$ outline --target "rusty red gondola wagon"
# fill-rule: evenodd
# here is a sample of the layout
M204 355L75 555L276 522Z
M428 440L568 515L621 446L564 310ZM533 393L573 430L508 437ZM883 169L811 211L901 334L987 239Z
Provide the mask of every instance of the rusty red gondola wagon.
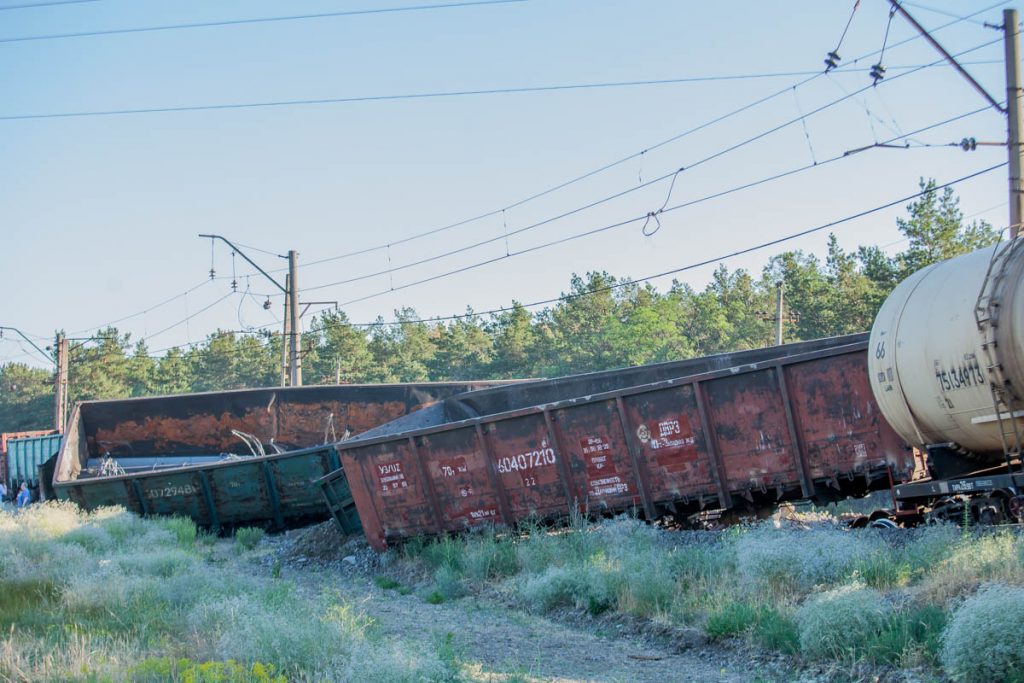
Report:
M835 498L862 493L911 476L914 456L880 415L865 372L867 335L860 334L691 360L486 390L455 397L336 446L342 466L319 481L325 500L340 525L351 518L353 501L369 542L379 550L398 539L457 531L487 523L511 526L523 520L565 517L576 509L588 512L635 510L649 520L670 513L678 517L708 509L731 509L796 498Z

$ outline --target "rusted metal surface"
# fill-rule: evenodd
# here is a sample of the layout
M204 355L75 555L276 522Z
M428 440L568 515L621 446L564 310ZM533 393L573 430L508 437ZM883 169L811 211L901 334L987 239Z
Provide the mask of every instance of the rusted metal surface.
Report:
M370 544L379 549L404 537L457 531L481 524L511 524L531 518L561 518L576 510L593 513L633 510L649 519L668 514L684 516L713 508L756 507L787 499L847 495L887 485L890 468L900 482L909 478L914 458L880 415L867 382L866 334L735 354L736 367L722 368L708 358L681 367L698 372L635 386L615 386L614 373L602 373L597 384L605 391L589 393L581 377L507 389L458 396L430 409L434 425L424 425L424 415L399 420L351 442L336 444L343 467L320 480L322 491L329 498L339 490L350 491ZM445 415L465 414L467 405L476 410L513 406L510 410L445 423ZM671 370L660 368L648 374L632 368L619 378L625 382ZM550 399L539 405L521 406L528 396ZM562 390L583 392L551 400Z
M496 384L464 382L378 385L349 385L248 390L112 401L86 402L76 406L57 464L52 486L58 498L71 499L87 510L106 505L123 505L140 514L185 515L210 528L255 524L280 528L327 517L328 511L314 481L341 465L334 447L328 445L459 393ZM350 531L359 527L350 496L340 488L328 504ZM251 448L232 429L255 438L267 454L254 456Z
M82 403L82 415L89 452L95 458L109 452L113 457L149 454L178 455L228 452L243 453L249 452L231 430L239 430L259 437L264 444L275 443L286 450L340 440L346 430L355 435L450 396L494 383L424 383L400 385L350 385L248 390Z

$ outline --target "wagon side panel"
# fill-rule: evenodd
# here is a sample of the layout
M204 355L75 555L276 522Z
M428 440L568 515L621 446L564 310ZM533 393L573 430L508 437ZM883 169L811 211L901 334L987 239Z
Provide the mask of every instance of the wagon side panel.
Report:
M801 481L795 449L790 436L785 407L775 367L752 372L717 378L705 383L709 407L709 418L714 430L730 492L790 485Z

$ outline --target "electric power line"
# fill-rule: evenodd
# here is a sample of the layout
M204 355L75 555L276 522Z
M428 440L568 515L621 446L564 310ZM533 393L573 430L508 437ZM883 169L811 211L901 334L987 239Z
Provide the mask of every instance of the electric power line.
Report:
M919 198L930 191L941 190L981 176L1006 166L1006 161L938 185L928 190L923 190L823 224L730 252L726 254L692 263L676 268L637 278L629 278L607 286L575 294L563 294L557 297L516 305L528 309L597 294L691 270L724 261L838 226ZM495 315L513 310L515 306L511 306L476 312L434 317L412 321L378 321L367 323L346 323L352 327L369 328L400 325L406 323L443 322L487 315ZM192 342L160 350L164 351L194 345L202 342ZM689 204L685 203L666 208L666 212L681 209ZM643 218L634 218L629 222L637 222Z
M437 234L498 215L578 183L635 159L744 112L779 97L824 75L826 71L819 71L805 79L704 122L635 152L503 206L477 215L389 242L305 263L303 267L308 267L362 255ZM964 17L959 18L935 28L930 32L935 33L975 16L1007 4L1011 0L1003 0ZM868 69L853 69L860 61L876 55L878 50L855 57L847 65L833 69L831 73ZM890 50L922 38L919 33L887 46ZM940 65L940 60L925 66L929 68ZM893 70L904 68L920 69L916 67L889 67ZM269 272L282 272L286 269L276 269Z
M514 4L526 2L529 0L466 0L468 1L413 6L381 8L295 15L174 24L155 26L100 30L58 34L47 34L1 38L0 43L10 43L100 36L188 29L220 27L265 23L369 15L415 11L422 11L480 6Z
M642 277L629 279L601 288L577 294L569 294L550 299L520 305L524 308L530 308L592 295L634 284L672 275L723 261L834 227L913 200L923 195L927 191L921 191L892 201L824 224L731 252L727 254L686 265L681 267ZM940 190L977 177L1006 166L1004 162L936 186L933 190ZM510 306L487 311L434 318L419 322L443 321L454 320L482 315L495 314L510 311ZM374 327L401 324L401 322L375 323L349 323L354 327ZM684 207L684 203L665 210L670 211ZM631 222L641 220L637 218Z
M482 262L430 277L419 281L383 291L350 301L345 302L341 305L347 305L385 294L399 289L403 289L452 275L495 262L504 259L556 245L562 243L633 223L637 222L645 217L649 220L650 214L644 217L636 217L636 218L591 230L581 233L516 252L509 252L504 256ZM658 213L675 210L680 208L723 196L738 191L788 176L814 167L823 165L847 156L847 154L838 157L834 157L825 161L794 169L749 183L729 189L724 191L686 202L671 208L662 207ZM986 108L982 108L917 130L910 133L903 134L884 143L878 143L878 145L885 145L898 139L905 139L910 136L915 135L921 132L979 113ZM112 324L141 315L177 299L206 284L210 280L204 280L202 283L182 293L161 302L143 311L115 320L108 324ZM171 325L147 337L152 338L183 324L227 298L235 292L229 292L229 293L206 307ZM507 235L514 235L536 226L536 225L518 229L510 233L504 234L500 237L482 242L487 243L502 239L507 239ZM392 269L398 270L410 267L451 254L451 253L436 257L412 264L408 264ZM676 171L649 182L648 184L654 183L669 177L675 178L680 171ZM338 283L333 283L305 289L313 290L350 282L352 280L348 280ZM726 149L719 152L696 163L702 163L705 161L725 153ZM354 279L362 279L379 275L389 271L382 271L381 273L377 273ZM839 101L825 105L806 116L808 116L826 107L833 105ZM460 249L452 253L457 253L481 244L481 243ZM758 135L750 139L753 140L764 136L767 132ZM747 143L739 143L728 149L732 149ZM264 250L259 250L269 254L274 253ZM853 93L842 99L858 94ZM270 325L264 325L263 328L270 327ZM979 49L985 45L973 49ZM550 222L556 218L544 222ZM794 121L804 118L800 117ZM900 76L905 75L909 74L900 74ZM892 78L889 82L896 79Z
M526 249L476 263L391 289L386 290L340 304L344 306L398 290L404 289L453 275L509 258L596 234L644 220L646 215L603 226ZM713 199L718 198L805 171L823 166L850 156L849 152L818 162L792 169L718 192L684 202L669 208L663 205L661 212L674 211ZM879 146L886 145L897 140L931 130L986 111L989 107L982 107L972 111L948 118L878 144ZM264 330L280 323L277 322L256 327L242 331L246 333L252 333L256 330ZM187 344L168 347L162 351L194 345L203 342L191 342ZM167 328L153 335L149 335L150 338L171 328L183 324L186 320L182 320ZM223 300L223 298L194 314L189 319L205 311ZM457 319L464 316L456 316L452 318L441 318L436 320ZM361 324L354 324L354 326L367 326L371 324ZM964 178L948 184L961 182ZM552 303L551 300L539 303ZM948 146L956 146L955 142ZM260 303L253 298L254 303Z
M190 105L40 113L0 115L0 121L8 121L96 117L226 110L372 102L445 98L511 94L519 94L577 90L670 85L748 80L758 80L796 76L812 76L820 73L816 71L790 71L742 74L731 74L642 80L507 87L340 97ZM888 67L892 70L919 68L913 65ZM865 68L851 69L843 72L869 71ZM993 60L979 63L998 63ZM258 249L272 255L277 254ZM947 64L935 64L943 67Z
M775 126L686 165L674 171L554 216L502 234L407 263L382 269L375 272L324 284L305 287L303 291L314 291L340 285L347 284L401 271L452 256L532 230L584 211L671 178L673 182L681 171L689 170L739 149L851 98L876 86L869 84L858 90L826 103L807 113ZM404 285L399 287L394 287L345 304L360 301L410 286ZM892 82L926 67L922 67L890 78L887 82ZM520 251L483 262L492 263L524 252ZM998 39L964 52L970 52L999 41ZM562 241L555 241L542 246L552 246ZM655 218L663 209L650 215ZM617 224L613 227L620 227L625 224ZM811 165L821 165L821 161ZM422 280L412 284L422 283Z
M901 4L905 6L912 7L944 16L958 19L958 20L983 26L987 23L971 18L975 15L964 17L957 14L933 7L914 2L908 2L904 0Z
M144 315L156 309L168 304L193 292L209 283L210 279L204 279L203 281L175 295L147 308L106 323L101 325L91 326L73 332L70 334L75 335L87 332L96 329L102 329L118 323Z
M0 6L0 11L46 7L62 5L70 5L97 2L100 0L51 0L49 1L29 4L9 5Z
M635 158L635 154L621 160L605 166L601 168L591 172L572 180L557 187L543 192L533 196L524 200L520 200L520 203L525 203L525 201L529 201L533 199L548 193L556 189L560 189L565 186L581 180L594 174L602 171L629 160L630 159ZM1005 2L1001 2L992 6L974 13L966 17L962 17L957 19L957 21L951 22L942 26L936 28L935 31L941 30L941 29L954 24L959 21L963 21L969 19L969 17L974 16L981 13L989 10L1007 3ZM637 154L647 153L646 152L655 147L667 144L675 139L678 139L678 135L677 137L669 140L664 141L655 146L650 147ZM912 40L917 37L911 38L889 46L890 49L903 44ZM132 315L125 318L119 319L120 320L128 319L129 318L134 317L143 313L147 311L145 311ZM194 315L178 323L170 327L173 327L182 324L192 317L194 317ZM767 100L760 100L749 105L745 108L749 108L749 106L753 106ZM477 218L472 219L468 219L467 221L460 223L461 224L465 224L465 222L469 222L473 220L480 220L478 219L486 216L482 216ZM861 59L867 56L870 56L870 54L858 58L852 61L854 64ZM325 259L318 262L323 262L329 260L334 260L337 258L341 258L345 256L340 257L333 257L330 259ZM791 88L796 86L788 86L784 91L779 91L780 93L788 91ZM170 328L165 328L165 329L157 332L156 334L160 334ZM415 236L401 241L408 241L417 237ZM501 210L493 212L486 215L494 215L494 213L497 213ZM734 112L726 115L727 116L731 116L738 112ZM196 315L208 309L204 309L196 313ZM771 97L778 96L777 95L770 96L766 99L770 99ZM426 234L431 234L437 231L431 231L431 233L425 233ZM812 80L817 76L815 76L808 80ZM792 172L787 172L784 176L789 174ZM224 299L222 299L215 302L215 304ZM274 252L266 252L265 253L271 254ZM458 224L453 224L452 228L453 227ZM509 206L514 206L519 204L511 205ZM157 305L157 306L162 305L162 303ZM259 251L265 251L264 249ZM306 264L311 266L312 264ZM483 3L486 4L491 4L489 3ZM709 124L704 125L710 125L710 121ZM683 134L688 134L687 132ZM759 182L764 182L763 180ZM634 220L639 220L638 218ZM365 251L361 253L366 253ZM174 297L173 299L179 297ZM152 309L147 309L148 311ZM150 335L151 337L155 335ZM155 308L155 306L151 308ZM674 175L676 174L671 174ZM667 209L670 210L672 209ZM444 229L446 228L441 228ZM400 242L395 242L398 243ZM180 296L182 295L177 295ZM228 297L223 297L226 298Z
M158 331L147 336L146 339L149 340L185 323L212 308L232 296L239 292L231 291L201 309L174 323Z

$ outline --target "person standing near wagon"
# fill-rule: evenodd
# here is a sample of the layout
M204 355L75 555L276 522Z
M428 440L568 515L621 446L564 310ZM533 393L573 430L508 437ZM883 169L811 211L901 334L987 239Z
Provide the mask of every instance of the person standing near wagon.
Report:
M26 482L22 482L17 496L16 503L17 507L22 508L28 506L31 502L31 495Z

